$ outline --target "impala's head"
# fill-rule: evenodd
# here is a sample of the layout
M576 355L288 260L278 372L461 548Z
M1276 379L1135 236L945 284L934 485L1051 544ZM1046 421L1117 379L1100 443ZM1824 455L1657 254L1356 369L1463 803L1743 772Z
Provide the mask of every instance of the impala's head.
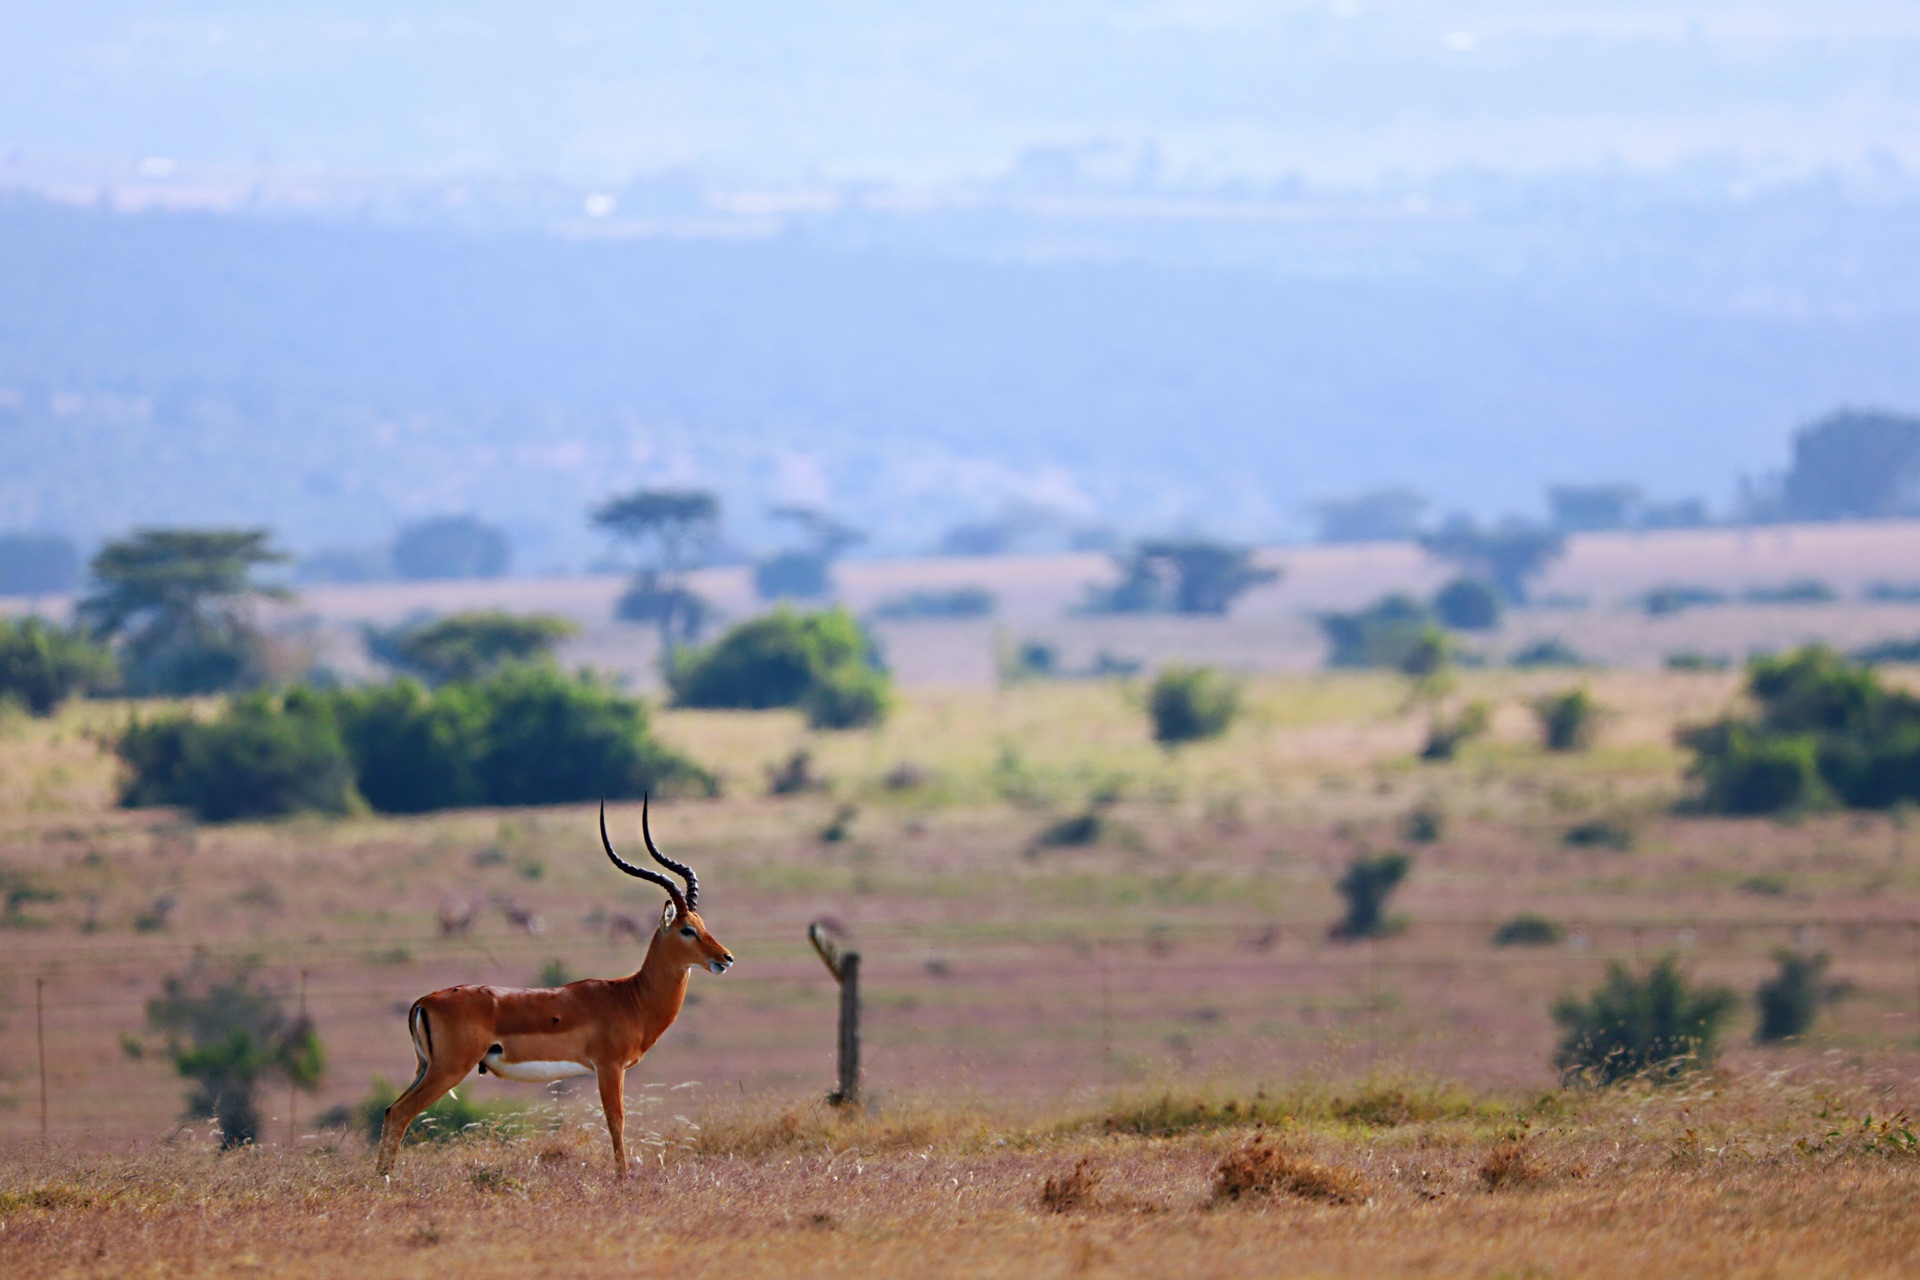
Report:
M690 867L664 856L652 841L648 819L648 798L643 796L642 828L644 842L652 858L685 881L685 891L664 875L629 864L616 853L607 834L603 799L600 814L600 830L605 851L616 867L626 873L663 888L669 896L653 943L673 968L705 968L716 974L723 973L735 962L732 954L709 933L697 910L699 880Z

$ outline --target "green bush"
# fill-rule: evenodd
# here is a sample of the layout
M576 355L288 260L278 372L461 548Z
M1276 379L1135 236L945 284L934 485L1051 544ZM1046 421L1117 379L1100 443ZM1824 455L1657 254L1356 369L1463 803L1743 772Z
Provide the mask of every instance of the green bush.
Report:
M1557 694L1544 696L1534 701L1532 706L1540 727L1543 746L1549 751L1566 753L1586 750L1591 746L1601 717L1599 708L1585 687Z
M1813 809L1837 803L1856 808L1882 808L1920 799L1920 697L1884 687L1871 667L1854 663L1824 646L1811 646L1783 656L1757 659L1749 665L1748 691L1758 710L1756 715L1733 716L1682 731L1678 740L1695 754L1689 772L1701 784L1698 805L1707 811L1752 814Z
M852 615L839 608L803 614L782 606L769 614L734 627L710 646L682 653L668 679L675 703L686 707L756 709L800 706L824 684L834 688L818 694L820 714L830 716L842 710L859 711L863 706L876 715L885 714L887 680L876 659L871 642Z
M1404 838L1413 843L1434 843L1442 837L1445 827L1445 811L1436 800L1429 799L1417 805L1405 815L1401 825Z
M483 803L484 796L479 765L486 737L488 710L485 699L470 687L457 685L430 692L413 679L404 677L389 683L339 691L332 695L333 710L353 764L360 793L375 810L392 813L414 813Z
M1468 741L1485 733L1491 724L1491 709L1483 702L1476 701L1466 705L1450 718L1436 711L1429 729L1429 734L1420 754L1422 760L1430 762L1443 762L1453 759L1459 747Z
M166 1049L180 1075L192 1083L188 1098L187 1115L213 1117L219 1122L223 1149L255 1141L261 1124L255 1095L267 1078L276 1076L304 1090L315 1089L324 1071L324 1054L311 1022L288 1013L282 995L256 979L252 961L218 966L202 953L185 973L165 977L161 995L146 1005L147 1026L165 1039ZM137 1057L144 1051L137 1037L122 1042Z
M646 706L589 675L570 677L547 664L510 667L493 678L463 689L480 702L486 724L477 765L482 801L496 805L531 805L564 803L600 798L629 798L678 786L710 792L715 788L711 777L649 736Z
M822 675L802 697L801 707L811 728L827 730L842 730L873 726L884 720L891 704L891 687L886 675L871 667L848 664L832 669Z
M526 1105L509 1101L484 1102L458 1096L458 1091L449 1091L427 1107L410 1125L404 1140L409 1145L425 1142L447 1142L463 1137L508 1138L522 1134L535 1127ZM383 1130L386 1109L402 1091L384 1076L373 1076L369 1092L356 1104L331 1108L316 1120L322 1128L355 1129L363 1135L370 1146L378 1144Z
M135 721L121 734L116 750L129 771L120 797L123 806L178 805L209 821L270 817L301 811L343 814L357 805L353 765L325 699L308 691L296 690L282 697L259 692L233 699L217 717L205 722L177 712L147 722Z
M1509 665L1519 669L1578 668L1590 665L1586 659L1564 641L1556 637L1546 637L1512 652L1507 659Z
M1733 991L1720 986L1694 987L1679 969L1676 960L1669 955L1638 977L1618 962L1610 964L1605 981L1585 999L1566 997L1557 1002L1551 1011L1563 1034L1553 1062L1566 1075L1603 1085L1641 1074L1672 1077L1713 1061L1722 1028L1739 1003Z
M1411 860L1406 854L1392 852L1354 858L1335 887L1346 902L1345 915L1333 931L1335 937L1349 939L1379 936L1389 931L1384 909L1389 898L1411 869Z
M109 688L117 676L111 650L89 639L82 631L55 626L35 616L15 620L0 618L0 701L14 700L35 716L50 716L69 696Z
M344 813L362 800L381 812L414 813L455 806L553 804L681 789L713 793L713 777L650 737L645 705L590 676L567 676L548 664L513 665L484 680L451 684L430 692L409 678L384 685L323 693L297 688L279 699L262 693L236 699L212 722L177 714L129 726L117 748L129 772L121 800L127 805L178 804L211 821L308 811Z
M1476 631L1492 630L1498 626L1502 609L1502 598L1497 588L1486 580L1472 577L1458 577L1443 586L1433 599L1433 611L1444 625L1457 630Z
M1621 852L1631 849L1634 839L1634 832L1630 823L1621 818L1599 817L1581 821L1567 828L1562 837L1563 843L1569 847L1580 848L1603 848Z
M1492 936L1494 946L1540 946L1557 944L1565 938L1565 929L1551 918L1535 913L1524 913L1510 918L1499 925Z
M1411 596L1400 594L1386 596L1364 609L1349 613L1327 613L1317 619L1328 644L1327 666L1339 668L1379 668L1402 669L1416 649L1428 640L1427 631L1436 624L1432 611Z
M1776 972L1756 989L1755 998L1758 1021L1754 1036L1757 1042L1772 1043L1803 1035L1810 1030L1822 1006L1836 998L1840 990L1824 978L1831 958L1825 953L1810 953L1793 949L1781 949L1775 953Z
M1224 734L1239 710L1239 686L1211 667L1170 665L1156 677L1147 695L1154 740L1167 747Z

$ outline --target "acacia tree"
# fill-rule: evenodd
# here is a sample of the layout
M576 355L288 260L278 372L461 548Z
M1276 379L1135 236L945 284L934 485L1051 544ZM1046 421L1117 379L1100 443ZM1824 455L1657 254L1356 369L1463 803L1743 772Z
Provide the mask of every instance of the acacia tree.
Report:
M866 540L865 534L815 508L801 505L787 505L770 508L769 516L796 525L807 545L779 552L755 563L755 590L763 599L814 598L827 595L831 585L831 564L846 550Z
M77 607L77 620L97 639L118 645L128 691L135 694L195 695L257 685L267 678L267 647L253 619L253 603L260 598L286 598L285 590L256 582L252 574L260 566L288 558L272 546L268 530L146 529L106 544L89 565L93 588Z
M1493 582L1508 600L1519 605L1527 600L1528 583L1564 552L1566 539L1558 530L1522 521L1510 521L1495 527L1481 527L1468 522L1457 523L1420 539L1422 547L1433 557L1455 564L1466 573Z
M1200 615L1225 615L1239 596L1253 587L1280 579L1281 570L1252 564L1253 550L1201 539L1154 539L1141 542L1127 554L1116 557L1123 577L1117 585L1097 591L1089 605L1092 612L1167 612Z
M717 495L705 490L643 489L605 501L591 513L591 523L616 539L631 544L640 563L633 582L616 606L616 616L633 621L653 621L659 628L663 652L670 655L677 643L696 638L706 618L706 604L684 584L684 575L717 538L721 520L721 505Z

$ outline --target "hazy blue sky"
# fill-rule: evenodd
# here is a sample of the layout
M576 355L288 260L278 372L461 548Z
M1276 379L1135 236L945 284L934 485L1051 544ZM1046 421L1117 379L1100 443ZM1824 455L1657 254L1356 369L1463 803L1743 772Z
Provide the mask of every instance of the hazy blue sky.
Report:
M120 161L161 154L178 160L420 173L476 172L611 181L683 166L720 181L791 183L823 178L936 183L999 175L1031 148L1111 141L1160 179L1207 181L1292 174L1341 182L1475 164L1523 170L1662 165L1698 155L1734 156L1760 174L1863 162L1878 152L1920 167L1920 4L1902 0L1716 0L1686 5L1633 0L1553 4L1460 0L1165 0L1105 2L704 0L694 3L325 0L0 1L0 148L33 155Z

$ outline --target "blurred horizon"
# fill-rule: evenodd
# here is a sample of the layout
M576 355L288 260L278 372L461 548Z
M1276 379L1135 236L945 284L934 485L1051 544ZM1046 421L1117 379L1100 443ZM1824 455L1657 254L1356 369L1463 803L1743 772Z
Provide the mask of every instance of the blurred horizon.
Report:
M778 544L771 504L811 503L869 533L868 556L926 551L954 526L1036 507L1123 538L1177 530L1263 543L1307 537L1316 503L1391 487L1423 494L1434 515L1540 516L1550 486L1620 484L1727 519L1785 468L1793 431L1838 408L1920 410L1920 12L1891 5L1335 3L834 7L801 15L773 5L642 11L598 3L534 17L502 6L0 5L14 36L0 52L0 522L95 541L140 523L271 523L296 550L383 542L407 522L467 511L509 529L523 570L577 570L605 552L583 512L613 491L652 483L719 491L737 542Z

